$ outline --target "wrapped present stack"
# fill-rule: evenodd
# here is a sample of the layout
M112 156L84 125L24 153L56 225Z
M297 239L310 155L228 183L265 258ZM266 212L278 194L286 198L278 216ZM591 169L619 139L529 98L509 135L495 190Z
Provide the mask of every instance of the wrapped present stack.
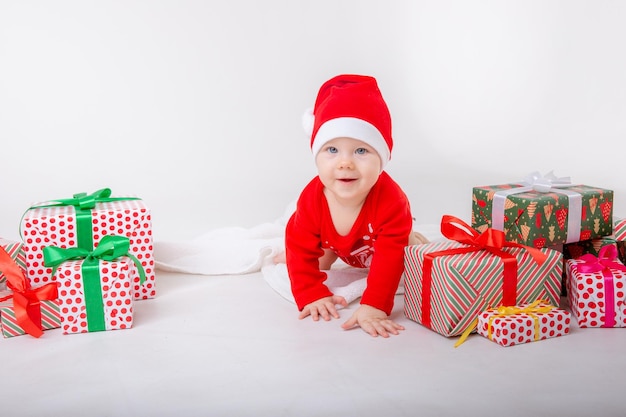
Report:
M43 265L43 249L48 246L56 246L62 248L78 247L89 251L93 250L104 236L111 235L126 236L130 241L130 252L139 259L146 273L145 282L140 285L137 277L133 285L134 299L152 299L156 294L153 249L151 215L149 210L141 199L133 197L111 197L110 189L103 189L90 194L76 194L72 198L55 200L36 204L27 210L22 219L21 232L26 258L28 278L34 286L52 281L52 269Z
M154 298L156 294L152 236L151 213L142 200L135 197L112 197L110 189L102 189L91 194L81 193L69 198L38 203L29 208L22 217L20 228L22 242L7 242L0 240L0 286L5 282L9 291L0 293L0 322L4 336L9 337L27 333L39 338L44 330L59 328L66 334L130 328L133 324L134 301Z
M441 230L447 241L410 246L405 249L404 300L405 316L445 336L455 336L463 334L466 330L475 328L477 316L489 308L502 305L509 306L533 302L540 299L559 305L562 270L562 254L558 251L546 248L535 248L505 241L503 232L489 229L480 234L460 219L452 216L443 216Z
M569 178L559 178L550 173L545 176L535 172L520 182L477 187L473 187L471 227L456 218L453 223L462 224L463 232L450 232L450 216L444 216L441 230L447 241L407 247L405 255L405 316L445 336L462 335L460 342L472 331L506 346L563 335L569 333L569 316L573 315L581 327L620 327L626 316L623 264L616 256L626 254L626 221L613 219L613 191L600 187L572 184ZM527 309L540 301L542 308L550 305L551 325L534 332L530 328L524 330L525 337L519 334L520 323L536 328L539 319L528 320ZM570 312L559 309L561 298L566 293ZM517 328L516 338L501 337L512 333L506 326ZM506 273L507 264L512 264L514 272Z

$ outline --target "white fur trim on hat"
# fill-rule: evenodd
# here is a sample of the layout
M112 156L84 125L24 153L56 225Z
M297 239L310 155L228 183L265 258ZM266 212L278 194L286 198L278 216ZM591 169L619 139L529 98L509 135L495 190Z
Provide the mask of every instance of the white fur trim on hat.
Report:
M381 160L383 169L390 158L390 151L384 138L378 129L367 121L358 118L348 117L342 117L329 120L319 128L311 147L314 156L316 156L325 143L333 139L341 137L347 137L363 141L376 150Z

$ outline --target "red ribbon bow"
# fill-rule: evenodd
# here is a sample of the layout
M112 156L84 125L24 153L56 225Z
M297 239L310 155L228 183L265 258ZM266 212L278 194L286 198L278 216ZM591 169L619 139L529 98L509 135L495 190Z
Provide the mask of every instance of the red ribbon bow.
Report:
M4 301L13 297L13 307L17 322L25 332L35 337L40 337L43 333L41 322L41 312L40 301L45 300L54 300L58 298L57 283L50 283L34 289L30 285L23 272L15 262L4 249L0 247L0 269L6 277L7 281L7 285L13 292L13 294L3 298L0 301Z
M576 266L577 270L581 273L589 273L602 272L604 278L605 294L605 314L603 327L615 327L615 310L614 277L611 270L617 270L626 271L626 266L616 261L618 254L617 248L613 245L602 246L597 257L592 254L585 254L577 259L584 261Z
M547 259L547 255L538 249L515 243L506 241L504 231L489 229L480 234L470 226L459 218L449 215L443 215L441 223L441 232L447 238L469 246L438 251L426 254L424 258L423 275L423 284L422 321L425 326L431 327L432 268L433 259L439 256L461 254L485 250L501 258L503 262L503 295L501 305L509 306L516 305L517 291L517 261L516 257L502 250L505 247L517 247L526 249L536 262L540 265Z

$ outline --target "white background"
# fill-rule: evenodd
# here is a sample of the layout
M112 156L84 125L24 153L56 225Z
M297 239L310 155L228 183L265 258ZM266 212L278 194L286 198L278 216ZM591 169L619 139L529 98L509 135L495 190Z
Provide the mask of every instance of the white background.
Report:
M574 182L614 189L616 215L626 216L626 186L623 179L624 141L626 134L626 56L624 52L626 1L372 1L291 0L241 1L0 1L0 236L16 239L21 214L34 202L110 187L114 194L140 195L152 209L155 240L187 239L221 226L249 227L278 218L316 172L301 122L303 111L312 105L321 82L341 72L375 75L393 115L395 145L388 171L406 190L418 223L438 223L442 214L453 214L469 221L472 187L520 180L533 170L571 177Z

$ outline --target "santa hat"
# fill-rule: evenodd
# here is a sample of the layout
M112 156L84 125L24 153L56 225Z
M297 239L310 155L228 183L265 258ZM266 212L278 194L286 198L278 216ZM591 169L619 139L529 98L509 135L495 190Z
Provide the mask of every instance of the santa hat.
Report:
M307 133L311 133L311 150L315 156L326 143L334 138L347 137L360 140L374 148L381 158L383 168L390 159L393 142L391 132L391 117L387 106L380 92L375 78L361 75L339 75L324 83L320 89L313 109L308 111L303 117L303 124Z

